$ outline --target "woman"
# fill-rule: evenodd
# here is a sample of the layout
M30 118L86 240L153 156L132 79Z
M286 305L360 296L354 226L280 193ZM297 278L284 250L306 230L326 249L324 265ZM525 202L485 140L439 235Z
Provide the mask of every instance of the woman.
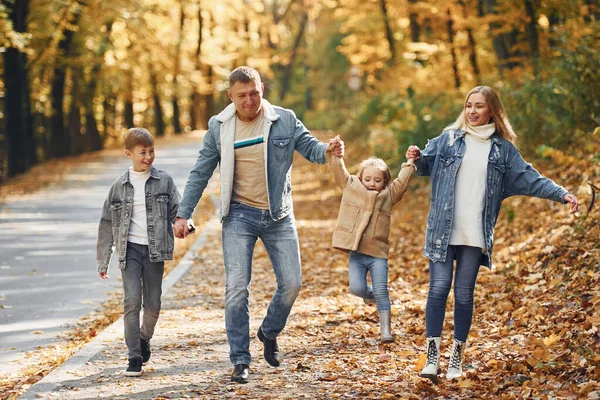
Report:
M539 174L532 166L524 161L514 144L516 138L504 108L497 94L488 86L477 86L467 94L463 110L455 122L440 135L429 141L422 153L417 146L409 146L406 156L416 159L417 175L431 176L431 204L427 223L426 242L423 255L429 258L430 268L430 282L426 310L427 362L420 375L432 379L437 379L440 354L440 343L446 303L454 275L454 341L446 378L451 379L462 376L462 358L473 315L473 294L480 265L491 267L493 243L493 233L502 200L513 195L527 195L571 204L571 210L575 213L578 209L577 198L565 189ZM452 268L456 259L456 269Z

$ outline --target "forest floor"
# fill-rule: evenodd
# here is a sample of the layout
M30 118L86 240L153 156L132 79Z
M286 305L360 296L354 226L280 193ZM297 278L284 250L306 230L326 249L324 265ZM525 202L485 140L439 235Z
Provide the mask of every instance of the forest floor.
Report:
M198 252L196 262L163 299L163 310L152 342L154 355L141 378L127 378L120 373L127 360L122 335L105 344L106 348L48 398L73 399L107 398L118 399L178 399L187 398L294 399L394 398L409 399L473 399L477 398L536 399L600 399L600 214L597 203L587 214L593 199L587 182L600 184L600 165L595 158L568 159L556 152L552 159L534 163L538 169L579 196L582 210L574 216L565 205L521 197L506 200L496 228L495 270L481 269L475 294L475 315L465 354L465 376L456 382L441 378L435 383L417 376L425 361L425 307L428 285L428 262L421 255L429 201L428 179L412 176L410 189L393 211L389 276L395 344L380 346L377 310L348 293L347 256L331 248L330 243L340 201L340 190L334 185L327 167L312 165L297 156L293 171L294 205L301 246L304 285L284 331L278 339L285 358L280 368L270 368L262 357L262 344L254 337L276 285L270 263L260 241L255 252L250 302L253 363L250 368L250 383L243 385L231 383L224 320L224 275L219 226L208 209L197 226L210 231L205 246ZM441 369L446 370L453 326L453 301L450 295L442 341ZM4 398L11 398L29 387L43 373L29 376L6 390ZM87 336L101 328L93 323L106 315L82 322L72 337ZM358 160L348 144L348 160ZM122 310L115 302L112 313L117 316Z

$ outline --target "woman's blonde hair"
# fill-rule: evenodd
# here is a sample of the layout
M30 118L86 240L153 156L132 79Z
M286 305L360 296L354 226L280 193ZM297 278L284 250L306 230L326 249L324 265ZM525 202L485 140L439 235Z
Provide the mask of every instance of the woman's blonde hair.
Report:
M516 144L517 137L513 130L504 107L499 97L493 89L487 86L477 86L470 91L466 96L463 105L463 109L458 117L451 127L464 129L465 127L469 126L468 121L465 116L465 110L467 102L471 94L475 93L479 93L483 95L490 110L491 120L490 122L495 122L496 130L500 136L514 144Z
M373 167L383 172L384 178L384 189L388 186L391 180L391 173L384 160L380 158L371 157L361 162L358 173L358 177L362 180L362 175L365 168L369 167Z

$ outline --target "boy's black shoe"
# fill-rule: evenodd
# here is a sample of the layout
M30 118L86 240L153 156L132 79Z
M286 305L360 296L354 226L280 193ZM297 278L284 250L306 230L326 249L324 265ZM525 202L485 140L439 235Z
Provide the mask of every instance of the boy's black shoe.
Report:
M142 359L143 365L146 365L149 360L151 356L151 354L150 341L148 340L140 339L141 345L141 349Z
M262 328L259 328L257 335L258 339L264 344L264 359L272 366L277 368L280 364L281 360L281 356L276 339L270 339L265 336L262 331Z
M128 368L124 371L124 375L126 376L130 376L134 377L143 375L142 374L142 360L140 359L134 358L136 359L129 359L129 361Z
M239 383L248 383L249 373L249 365L245 364L236 364L233 371L231 375L231 381Z

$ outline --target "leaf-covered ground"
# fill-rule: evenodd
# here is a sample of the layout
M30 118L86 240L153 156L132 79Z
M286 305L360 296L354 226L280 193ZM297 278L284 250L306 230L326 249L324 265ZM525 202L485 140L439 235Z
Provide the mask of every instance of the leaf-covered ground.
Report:
M475 294L475 316L465 356L467 374L459 381L438 380L437 384L417 377L424 362L424 312L428 283L427 261L421 255L428 204L428 180L414 176L411 188L401 203L395 207L392 217L390 283L395 344L382 346L379 341L377 310L349 294L345 254L331 249L330 240L341 196L325 166L309 165L298 157L294 169L294 200L303 261L303 288L279 342L286 358L278 369L269 367L262 357L262 344L254 337L275 287L271 265L262 245L256 247L251 294L251 350L254 358L251 367L251 382L246 385L231 384L223 314L224 276L220 239L220 225L214 219L206 225L210 237L191 270L163 299L163 310L153 342L154 355L142 378L126 378L119 373L126 363L126 350L121 336L106 344L108 348L75 374L51 398L173 399L177 398L306 399L385 398L423 399L524 398L547 399L600 399L600 288L600 215L597 204L584 221L592 197L587 181L599 183L600 167L594 158L565 161L557 154L553 161L535 165L547 175L575 191L583 205L579 215L571 215L566 206L536 199L517 198L506 200L496 231L495 270L481 270ZM442 344L442 368L445 372L452 335L452 300L450 296Z

